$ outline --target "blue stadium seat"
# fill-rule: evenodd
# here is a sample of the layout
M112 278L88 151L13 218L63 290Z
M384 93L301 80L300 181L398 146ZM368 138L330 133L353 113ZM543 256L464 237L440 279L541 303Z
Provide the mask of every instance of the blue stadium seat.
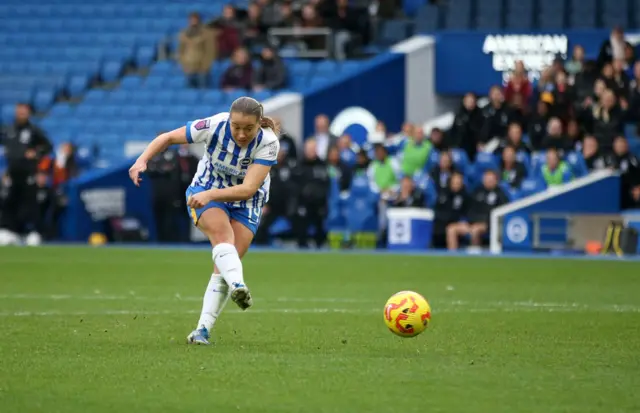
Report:
M385 46L389 46L404 40L409 36L410 32L409 27L410 29L409 22L404 20L388 20L383 22L378 42L379 43Z
M565 156L565 160L569 165L572 169L573 177L578 178L587 175L588 171L584 158L582 154L578 152L570 152Z
M143 78L139 76L131 75L123 78L120 83L120 87L124 89L128 89L131 90L140 88L143 82Z
M544 181L536 178L528 178L523 181L520 189L520 193L522 197L530 196L545 190L546 188Z
M136 53L135 59L135 63L136 67L141 68L150 66L154 59L156 55L156 51L155 47L151 46L145 46L139 48Z
M71 97L77 97L83 94L89 86L89 79L88 75L75 75L68 81L67 91Z
M50 89L51 90L39 90L35 95L33 101L34 110L37 112L47 111L53 104L55 99L55 95L54 91Z
M108 82L112 82L118 79L123 71L123 61L109 61L104 64L101 71L101 77L103 81Z

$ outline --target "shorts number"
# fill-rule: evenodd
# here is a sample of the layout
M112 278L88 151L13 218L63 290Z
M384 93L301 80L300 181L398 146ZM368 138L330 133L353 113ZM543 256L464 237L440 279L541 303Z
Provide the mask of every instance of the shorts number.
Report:
M261 216L262 208L260 207L257 207L249 209L249 217L250 221L257 223L259 222Z

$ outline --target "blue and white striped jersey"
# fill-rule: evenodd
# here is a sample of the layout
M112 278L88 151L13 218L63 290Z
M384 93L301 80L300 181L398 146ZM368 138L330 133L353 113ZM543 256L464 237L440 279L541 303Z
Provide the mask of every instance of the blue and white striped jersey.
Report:
M279 140L275 133L270 129L261 128L255 138L244 148L234 142L230 128L229 113L221 113L211 117L195 120L186 124L186 135L189 143L204 143L205 151L198 165L198 169L190 186L208 188L225 188L241 184L248 168L253 163L271 166L276 164L279 147ZM262 207L269 199L270 178L268 174L259 190L252 199L245 201L240 201L228 204L235 207L250 208Z

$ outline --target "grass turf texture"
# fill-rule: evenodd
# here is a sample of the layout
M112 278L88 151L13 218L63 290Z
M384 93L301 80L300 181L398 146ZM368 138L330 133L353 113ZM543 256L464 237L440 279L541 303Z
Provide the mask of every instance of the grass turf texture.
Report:
M640 263L617 262L317 254L250 253L245 260L245 275L255 297L255 307L242 314L230 303L217 324L214 347L185 346L184 339L198 319L201 295L211 272L210 251L188 251L67 248L22 249L0 248L0 410L7 412L128 412L241 411L264 412L545 412L640 412ZM383 306L389 295L409 288L425 295L433 307L432 324L424 334L410 340L394 337L383 324Z

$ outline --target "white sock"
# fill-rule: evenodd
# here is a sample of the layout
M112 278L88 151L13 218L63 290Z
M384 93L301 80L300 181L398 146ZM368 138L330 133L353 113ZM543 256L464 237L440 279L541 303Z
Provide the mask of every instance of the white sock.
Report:
M209 332L212 329L219 315L223 309L229 297L227 284L221 275L213 273L208 284L204 295L201 315L197 327L198 329L204 326Z
M237 251L234 245L227 243L223 243L216 245L213 249L212 254L214 262L230 289L234 289L239 284L244 284L242 264Z

